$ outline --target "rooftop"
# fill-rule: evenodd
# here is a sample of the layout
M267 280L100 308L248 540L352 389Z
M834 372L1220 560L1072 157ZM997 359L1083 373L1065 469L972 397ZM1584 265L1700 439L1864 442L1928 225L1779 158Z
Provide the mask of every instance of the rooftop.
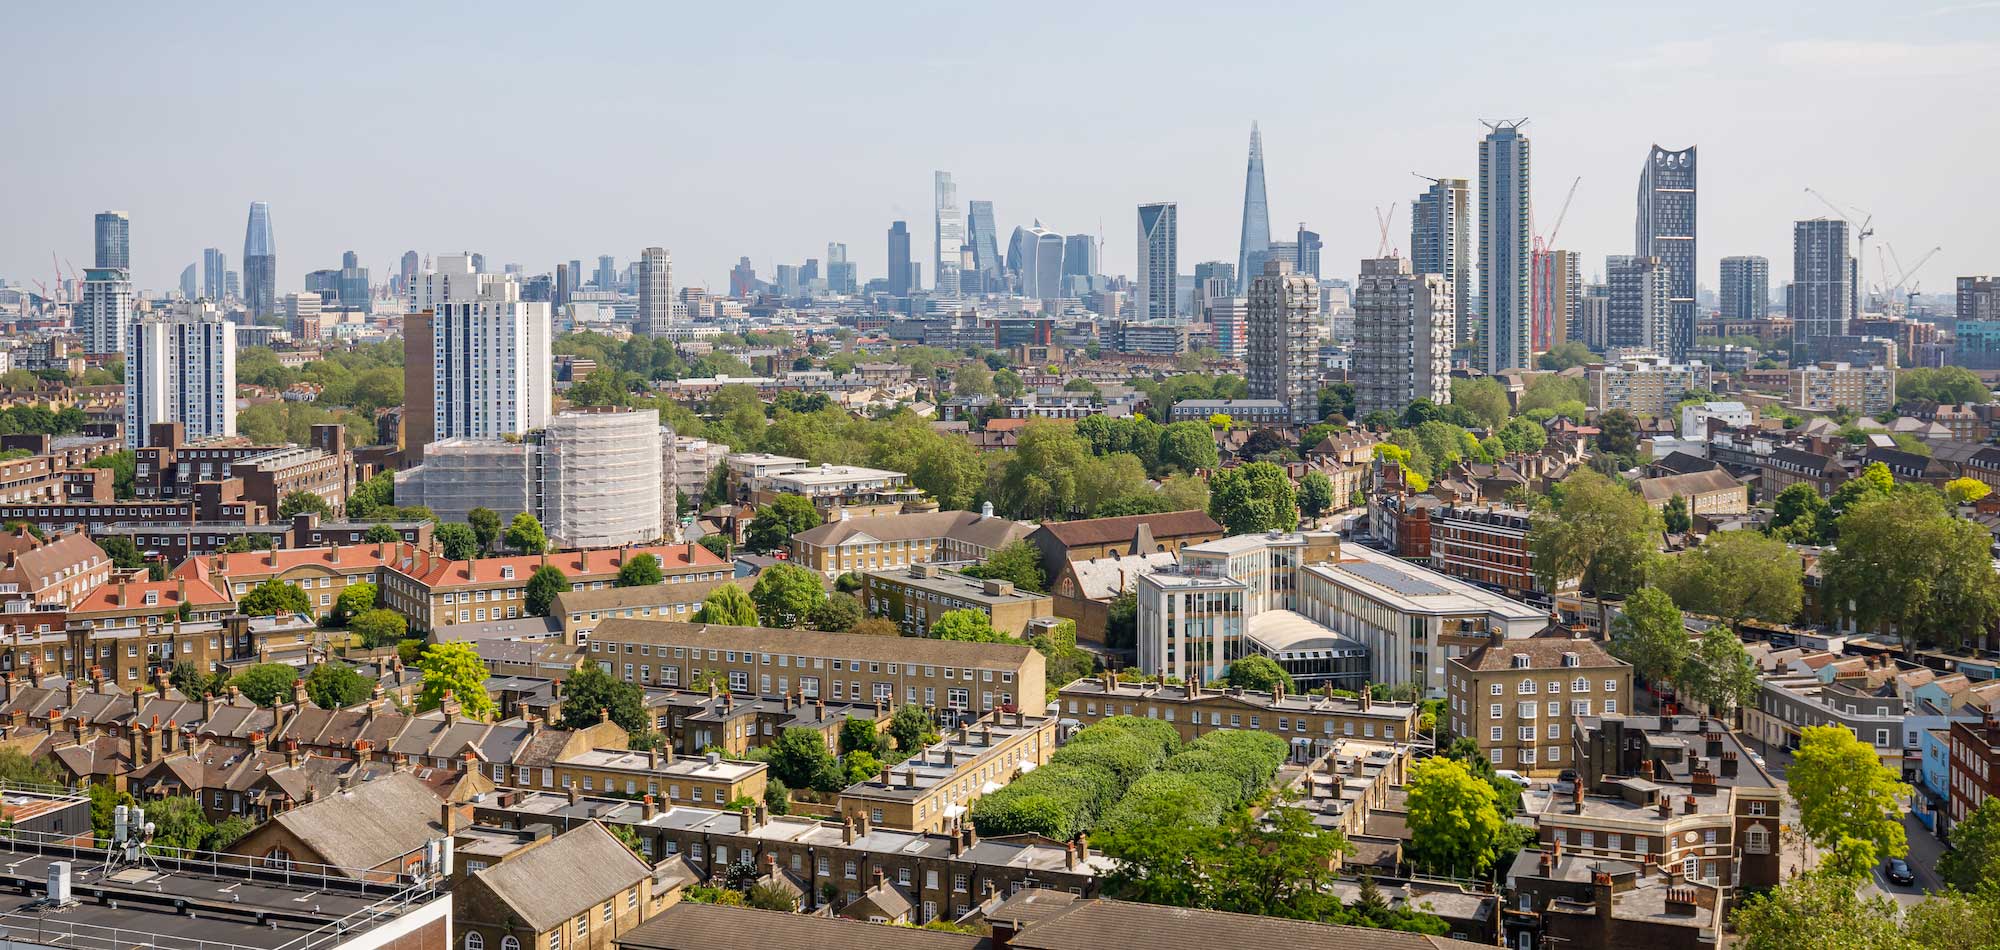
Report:
M698 779L732 783L742 780L766 768L763 763L725 760L718 757L684 756L662 756L657 769L649 752L635 750L591 749L563 758L559 763L564 766L634 772L677 778Z
M1049 594L1017 590L1011 581L977 578L933 564L916 564L908 567L864 572L864 577L918 589L943 596L965 600L990 607L1026 603L1030 604L1051 599Z

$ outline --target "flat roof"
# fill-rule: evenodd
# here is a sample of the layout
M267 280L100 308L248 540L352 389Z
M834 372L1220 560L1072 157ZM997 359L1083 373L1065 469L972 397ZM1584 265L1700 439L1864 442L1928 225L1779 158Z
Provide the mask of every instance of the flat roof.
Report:
M557 766L612 769L672 777L731 782L739 781L767 767L761 762L743 762L720 759L712 763L704 757L673 757L654 769L649 752L634 750L592 749L558 760Z
M1356 650L1366 655L1367 649L1365 645L1336 633L1322 624L1294 611L1282 609L1270 609L1251 616L1245 632L1251 639L1268 650L1281 653L1292 653L1304 651Z
M1339 561L1307 565L1303 569L1337 585L1399 604L1412 612L1438 614L1490 613L1525 622L1545 621L1547 613L1529 605L1361 545L1349 544L1341 546Z

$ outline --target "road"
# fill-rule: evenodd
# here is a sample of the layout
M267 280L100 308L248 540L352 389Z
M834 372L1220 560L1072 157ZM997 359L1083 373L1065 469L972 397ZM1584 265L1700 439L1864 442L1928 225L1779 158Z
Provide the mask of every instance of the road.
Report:
M1878 864L1871 873L1869 882L1861 891L1862 896L1884 896L1906 909L1923 901L1928 893L1943 890L1944 886L1936 871L1937 863L1944 848L1943 843L1913 815L1906 810L1902 816L1910 853L1906 859L1915 878L1914 885L1893 884L1885 877L1884 868ZM1760 743L1758 745L1764 757L1767 770L1781 782L1785 781L1792 756L1785 750ZM1794 804L1787 794L1781 813L1781 819L1788 828L1797 828L1797 815ZM1790 874L1797 859L1797 848L1788 847L1784 857L1785 873Z

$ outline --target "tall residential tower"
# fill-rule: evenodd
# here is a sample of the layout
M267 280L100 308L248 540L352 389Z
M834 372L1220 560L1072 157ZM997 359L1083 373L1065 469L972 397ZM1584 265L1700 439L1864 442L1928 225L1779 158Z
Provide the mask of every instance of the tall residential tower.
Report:
M1526 119L1490 123L1479 149L1479 306L1477 311L1478 367L1491 375L1532 365L1531 264L1532 246L1530 193L1531 171L1530 139L1520 131Z
M124 211L106 211L96 214L94 224L95 252L95 267L130 270L129 241L129 216Z
M961 291L961 262L966 239L963 213L958 204L956 188L950 173L937 170L934 174L934 234L935 238L934 281L937 294L942 297L958 296Z
M235 328L212 303L205 301L178 301L165 313L131 322L125 344L125 440L128 448L141 448L152 424L166 422L181 422L188 440L236 436Z
M1760 256L1733 256L1722 258L1720 264L1720 277L1719 314L1725 320L1764 320L1768 314L1769 290L1769 260Z
M1362 261L1359 279L1354 291L1355 341L1352 353L1356 419L1378 410L1400 417L1412 402L1420 398L1442 405L1450 402L1451 351L1455 344L1453 285L1438 273L1414 273L1405 259L1391 257Z
M1317 334L1320 308L1317 280L1296 273L1290 261L1266 260L1263 273L1251 280L1247 315L1247 379L1249 398L1280 401L1290 423L1307 424L1319 421L1318 406L1319 375Z
M1666 271L1671 315L1667 329L1667 352L1660 354L1680 363L1694 340L1696 273L1697 167L1695 146L1675 151L1652 146L1638 183L1634 257L1658 259Z
M670 256L663 247L649 247L644 249L635 265L635 275L638 291L638 309L635 323L638 330L648 335L659 336L669 334L672 324L672 264Z
M1474 342L1476 326L1474 316L1477 300L1473 287L1473 219L1470 207L1470 183L1465 178L1434 179L1431 187L1417 197L1411 204L1410 262L1413 274L1439 274L1451 285L1453 293L1453 346Z
M1141 204L1138 209L1137 276L1135 283L1135 314L1138 320L1165 320L1176 316L1177 256L1177 204L1170 202ZM1261 184L1261 156L1257 159Z

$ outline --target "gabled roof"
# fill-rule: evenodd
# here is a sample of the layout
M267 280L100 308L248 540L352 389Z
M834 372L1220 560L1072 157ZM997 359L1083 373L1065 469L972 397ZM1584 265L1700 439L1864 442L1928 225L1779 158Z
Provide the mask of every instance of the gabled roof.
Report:
M1100 899L1078 901L1067 911L1039 920L1013 936L1009 945L1020 950L1214 950L1219 947L1306 948L1325 950L1466 950L1482 945L1444 937L1263 916ZM995 912L1005 916L1005 904Z
M1069 561L1069 567L1078 585L1078 596L1091 600L1109 600L1124 590L1136 587L1138 575L1148 571L1174 565L1177 561L1177 555L1170 552L1154 552L1145 554Z
M161 581L110 582L99 586L88 595L73 609L72 613L84 613L127 610L142 607L155 609L177 607L184 596L191 607L229 607L233 601L203 581L184 578L171 578ZM154 604L147 604L145 596L150 593L156 595Z
M1648 502L1665 501L1676 495L1687 498L1710 493L1740 489L1744 486L1720 467L1708 470L1639 480L1638 485L1643 496Z
M1141 525L1147 525L1154 539L1222 533L1224 529L1204 512L1197 510L1184 511L1062 522L1047 522L1041 528L1066 547L1098 545L1131 540Z
M394 772L274 816L271 820L332 865L357 870L375 869L410 853L442 833L439 823L441 800L422 782L406 772Z
M393 568L428 585L487 584L511 580L524 583L544 562L559 569L572 580L587 576L609 576L618 573L622 557L651 554L658 558L664 570L693 566L723 568L723 560L701 545L690 542L686 544L580 550L541 555L527 555L460 561L439 557L407 559Z

